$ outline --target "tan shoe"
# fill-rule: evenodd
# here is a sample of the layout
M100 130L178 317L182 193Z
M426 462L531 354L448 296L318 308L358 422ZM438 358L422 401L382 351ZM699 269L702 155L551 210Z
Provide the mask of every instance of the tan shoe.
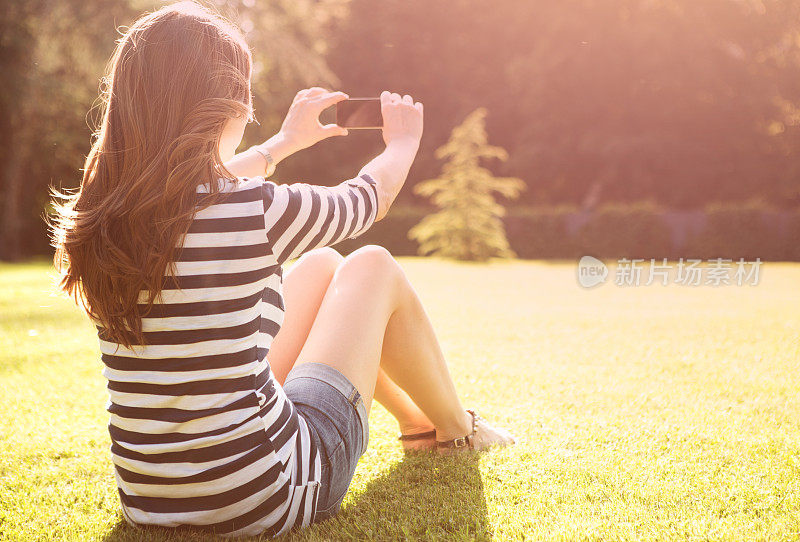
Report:
M501 428L496 428L489 424L485 419L480 416L472 409L466 409L472 416L472 430L470 434L447 441L436 441L437 451L441 454L446 455L463 452L468 450L477 451L486 450L493 447L502 447L512 445L516 443L516 441L509 431Z

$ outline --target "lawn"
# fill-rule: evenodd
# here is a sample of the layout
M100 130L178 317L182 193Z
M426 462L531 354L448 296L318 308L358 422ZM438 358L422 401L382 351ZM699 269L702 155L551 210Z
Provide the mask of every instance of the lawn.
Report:
M800 528L800 264L766 264L757 286L690 287L681 285L624 287L608 284L589 290L577 286L574 263L502 262L482 266L403 257L402 264L428 308L464 402L490 420L509 428L519 439L515 447L462 458L403 457L392 418L377 402L370 416L370 447L360 463L340 516L292 536L291 540L401 539L558 540L798 540ZM155 529L133 531L122 521L109 453L105 387L94 329L68 299L50 295L50 267L44 263L0 267L0 387L0 540L199 540Z

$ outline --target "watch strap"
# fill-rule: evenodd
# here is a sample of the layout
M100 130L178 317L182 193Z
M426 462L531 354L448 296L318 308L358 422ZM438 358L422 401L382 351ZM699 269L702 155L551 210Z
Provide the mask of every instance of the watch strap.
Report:
M265 176L270 176L274 172L275 168L275 162L269 150L259 145L256 145L251 148L263 156L266 162Z

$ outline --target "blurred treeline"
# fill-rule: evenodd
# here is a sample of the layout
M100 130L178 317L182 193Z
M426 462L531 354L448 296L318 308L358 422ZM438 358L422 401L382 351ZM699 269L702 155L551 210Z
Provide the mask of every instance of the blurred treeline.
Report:
M511 207L503 220L511 248L520 258L553 259L577 259L586 254L611 261L621 258L670 259L686 258L711 260L719 258L752 261L800 261L800 209L780 210L761 201L710 204L699 210L666 209L648 202L624 203L608 203L591 210L569 205ZM374 243L389 247L395 256L417 255L418 244L406 237L406 232L426 216L426 208L406 207L392 210L386 217L357 239L343 241L336 248L345 254L365 244Z
M385 89L410 94L425 103L426 126L419 155L406 186L437 175L441 166L432 151L446 140L451 129L477 107L487 107L489 142L507 149L510 160L489 165L497 175L523 178L528 186L506 221L512 246L523 256L559 256L550 250L537 251L537 227L558 245L559 231L587 213L611 224L619 213L641 217L618 225L630 231L648 213L660 213L675 246L686 246L686 223L711 220L725 206L785 217L765 220L762 235L791 243L795 212L800 204L800 165L795 152L800 139L800 0L497 0L490 2L471 0L217 0L216 6L242 26L257 60L253 83L259 125L249 128L242 148L261 141L276 131L297 89L317 85L344 90L352 96L373 96ZM10 259L49 250L41 216L47 205L47 186L77 187L97 110L99 80L121 30L142 12L165 3L143 0L0 0L0 121L2 172L0 183L0 258ZM331 184L351 175L381 147L378 131L352 131L348 137L330 139L285 161L275 179ZM383 229L401 245L409 220L425 205L406 188L396 204L397 221L387 221ZM728 212L729 227L714 229L715 251L725 248L725 236L740 236L749 227ZM614 227L588 229L613 257ZM574 240L585 224L565 233ZM697 218L708 207L711 218Z

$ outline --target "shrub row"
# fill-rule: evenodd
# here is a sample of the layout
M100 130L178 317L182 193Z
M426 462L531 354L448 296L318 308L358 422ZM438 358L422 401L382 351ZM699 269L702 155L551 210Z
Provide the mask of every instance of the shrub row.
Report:
M504 221L511 246L520 258L549 259L572 259L587 254L606 259L633 258L723 258L770 261L800 261L800 210L782 211L757 203L730 205L714 205L698 211L665 210L647 202L630 205L608 205L592 211L580 211L570 207L519 207L509 209ZM417 244L407 238L407 231L422 219L429 210L418 208L395 208L361 237L340 243L336 248L345 254L365 244L380 244L396 255L416 255Z

